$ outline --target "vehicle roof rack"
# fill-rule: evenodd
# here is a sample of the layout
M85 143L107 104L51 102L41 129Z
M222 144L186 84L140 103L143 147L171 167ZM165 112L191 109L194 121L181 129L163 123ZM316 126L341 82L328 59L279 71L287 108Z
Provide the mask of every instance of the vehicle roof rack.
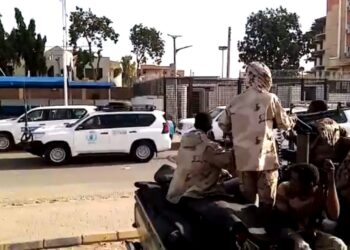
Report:
M157 109L155 105L135 105L128 107L117 107L108 105L106 106L100 107L99 106L98 111L109 112L118 112L135 111L153 111Z
M133 105L131 108L132 111L153 111L157 109L155 105Z

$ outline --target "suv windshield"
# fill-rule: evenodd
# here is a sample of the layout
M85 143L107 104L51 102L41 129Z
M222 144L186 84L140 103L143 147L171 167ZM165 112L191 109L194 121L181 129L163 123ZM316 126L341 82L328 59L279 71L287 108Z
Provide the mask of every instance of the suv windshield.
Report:
M86 115L84 116L72 123L67 124L66 127L68 128L72 127L76 125L84 119L90 116L88 115Z

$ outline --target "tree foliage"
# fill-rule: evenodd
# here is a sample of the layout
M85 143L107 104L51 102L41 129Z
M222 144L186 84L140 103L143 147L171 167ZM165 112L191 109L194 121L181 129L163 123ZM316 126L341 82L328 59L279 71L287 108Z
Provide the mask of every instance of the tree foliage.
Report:
M238 42L239 57L240 61L246 64L255 61L263 62L272 69L279 70L281 69L290 70L298 69L300 58L307 53L305 46L304 36L301 30L298 14L289 12L284 8L280 7L276 9L266 9L250 15L247 20L246 27L246 33L242 41Z
M11 46L11 45L8 40L8 34L4 29L1 19L1 14L0 16L0 67L2 70L6 75L10 75L11 73L9 71L7 66L12 62L13 56L13 49ZM1 73L0 73L1 76L3 74Z
M131 52L135 54L136 58L136 65L139 70L140 64L147 63L147 56L151 58L156 64L160 64L165 51L164 49L165 43L161 37L162 33L154 28L147 27L142 24L138 24L133 26L133 27L130 31L130 40L133 46L133 50Z
M114 28L111 26L113 23L110 19L104 16L101 17L94 14L90 9L86 11L77 6L75 11L71 12L70 19L71 24L69 28L70 41L69 42L73 49L75 55L77 55L77 68L80 67L77 71L81 71L87 64L91 67L93 71L93 79L97 80L98 76L97 72L98 72L99 67L103 49L103 43L110 39L115 45L118 42L119 34L115 32ZM78 44L80 40L84 40L87 44L88 49L78 49ZM97 59L96 68L94 63L96 57ZM81 77L81 72L79 74Z
M121 58L122 74L122 78L123 86L126 87L132 87L135 80L136 74L136 63L134 62L132 62L132 56L125 56Z
M18 8L15 8L16 27L12 30L10 34L6 33L0 19L0 66L9 76L13 73L9 69L8 64L17 65L21 66L21 60L24 61L25 72L27 75L29 70L32 76L45 75L47 70L46 65L46 60L44 55L46 42L46 37L36 33L36 27L34 18L30 20L27 27L21 12Z

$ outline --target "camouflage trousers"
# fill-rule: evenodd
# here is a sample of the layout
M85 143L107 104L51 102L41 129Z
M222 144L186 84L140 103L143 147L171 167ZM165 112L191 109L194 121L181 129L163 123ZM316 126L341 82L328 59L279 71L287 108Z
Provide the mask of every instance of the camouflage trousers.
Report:
M240 189L242 193L247 200L252 203L256 203L258 194L259 199L259 203L261 203L269 206L273 206L275 202L277 190L278 180L278 170L270 170L266 171L238 171L238 175L240 182Z

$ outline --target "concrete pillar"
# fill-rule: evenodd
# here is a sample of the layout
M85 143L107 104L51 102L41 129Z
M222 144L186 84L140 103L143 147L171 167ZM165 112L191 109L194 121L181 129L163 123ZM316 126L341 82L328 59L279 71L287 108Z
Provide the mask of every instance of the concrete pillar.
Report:
M18 99L21 100L24 98L24 92L23 88L19 88L18 91Z
M180 109L180 113L181 117L179 118L187 118L187 84L181 84L183 85L178 85L178 108Z
M86 90L84 87L82 90L81 88L82 94L82 100L86 100L87 99L86 96Z

